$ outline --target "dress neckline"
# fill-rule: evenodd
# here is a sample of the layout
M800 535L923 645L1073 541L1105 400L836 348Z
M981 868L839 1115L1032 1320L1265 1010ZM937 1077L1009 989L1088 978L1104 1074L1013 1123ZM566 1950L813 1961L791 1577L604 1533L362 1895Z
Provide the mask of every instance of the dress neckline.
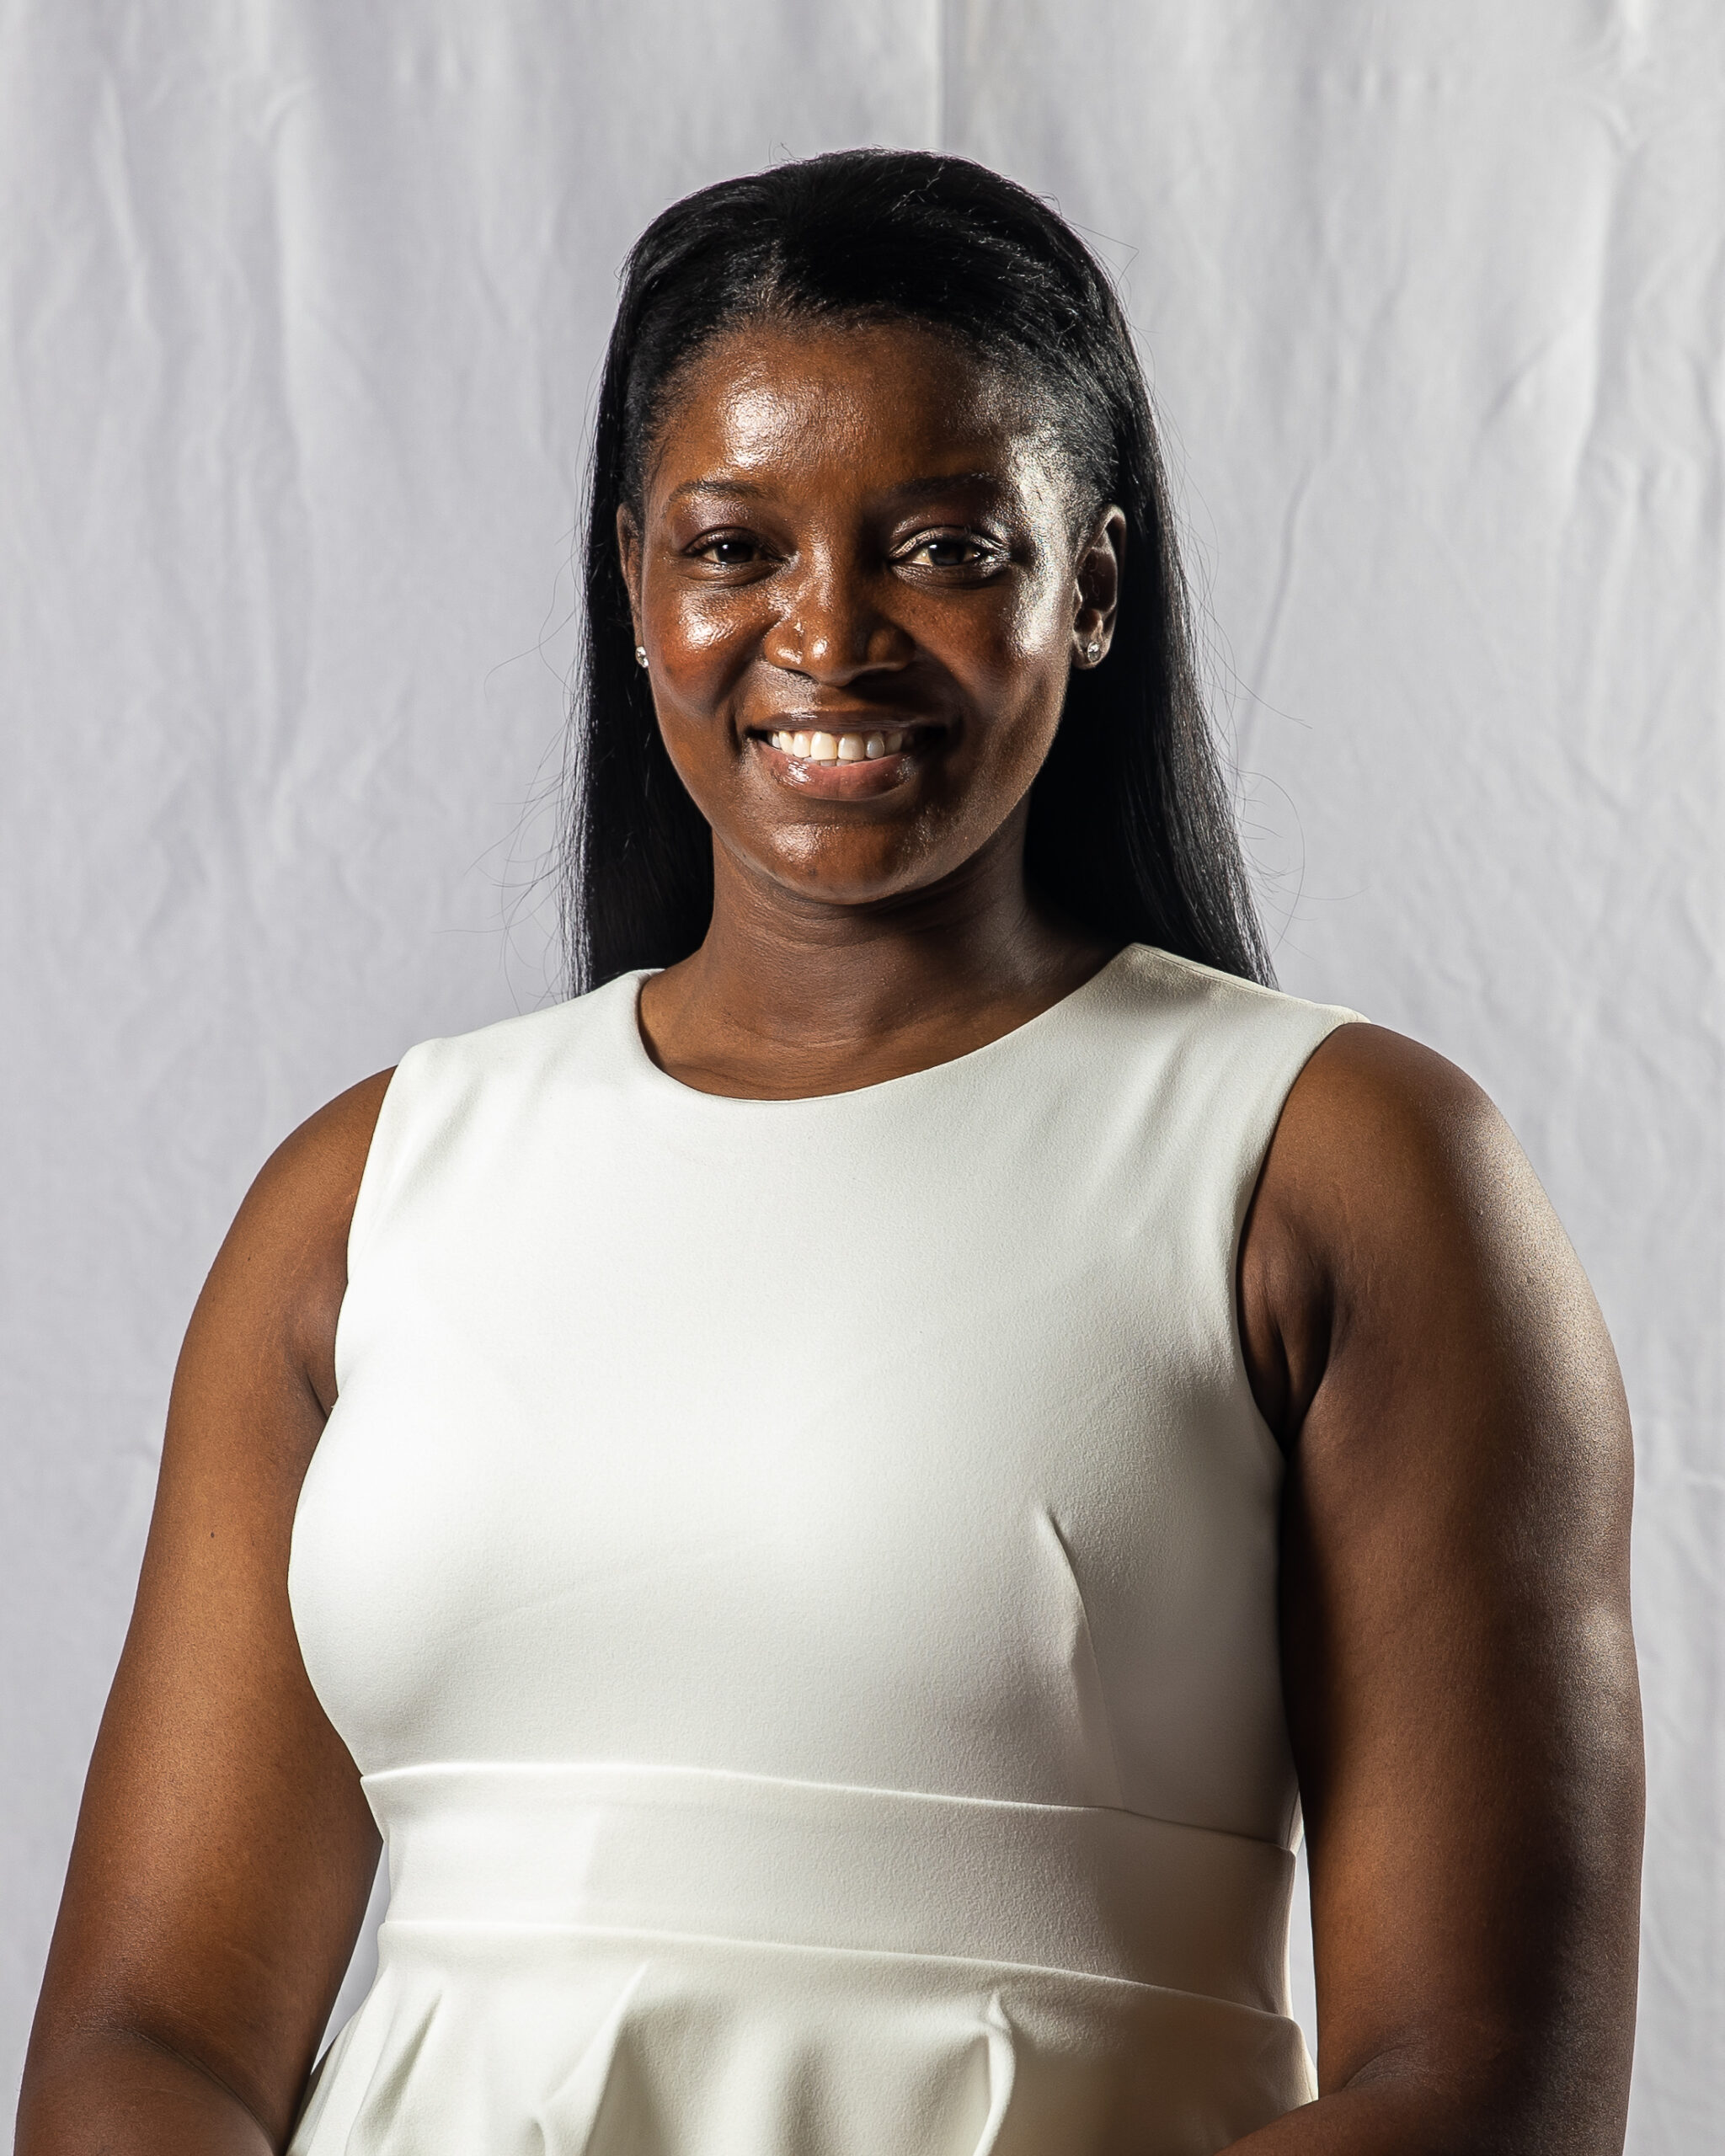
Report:
M1034 1015L977 1047L910 1072L835 1091L784 1097L723 1095L690 1086L665 1071L649 1054L641 1025L639 1006L642 988L659 969L643 969L620 977L616 985L620 991L628 982L628 993L619 997L624 1019L624 1044L635 1080L644 1086L719 1112L813 1110L844 1102L874 1099L924 1085L953 1074L967 1075L981 1063L1049 1030L1098 991L1100 985L1119 969L1129 955L1146 947L1128 943L1113 955L1083 981Z

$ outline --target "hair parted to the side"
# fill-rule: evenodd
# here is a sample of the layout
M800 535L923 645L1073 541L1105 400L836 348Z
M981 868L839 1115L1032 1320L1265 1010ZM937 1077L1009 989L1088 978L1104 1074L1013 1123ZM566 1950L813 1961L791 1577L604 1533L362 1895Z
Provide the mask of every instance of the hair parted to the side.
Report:
M756 317L903 318L944 330L1045 396L1077 484L1095 507L1116 502L1126 516L1123 588L1113 647L1101 668L1073 673L1055 742L1032 788L1026 873L1048 899L1103 939L1146 942L1252 980L1273 978L1225 780L1199 687L1188 610L1150 400L1129 327L1107 273L1070 226L1034 195L985 168L942 153L856 150L782 165L704 189L670 207L647 228L629 256L598 398L585 544L584 650L574 724L562 915L572 991L688 956L705 937L713 904L711 835L665 750L635 643L616 536L618 506L636 503L654 427L677 371L714 337Z

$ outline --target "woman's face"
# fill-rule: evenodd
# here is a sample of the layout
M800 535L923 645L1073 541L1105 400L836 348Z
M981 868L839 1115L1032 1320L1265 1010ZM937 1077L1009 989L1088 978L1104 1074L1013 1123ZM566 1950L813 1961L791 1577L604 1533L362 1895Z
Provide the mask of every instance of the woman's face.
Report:
M1123 517L1097 511L1075 536L1071 481L1040 408L1021 389L934 331L891 323L862 327L752 325L718 339L694 361L654 446L640 519L622 513L618 538L662 733L671 759L722 846L741 870L808 899L853 906L938 884L984 853L1022 847L1028 790L1055 737L1071 670L1105 652L1117 594Z

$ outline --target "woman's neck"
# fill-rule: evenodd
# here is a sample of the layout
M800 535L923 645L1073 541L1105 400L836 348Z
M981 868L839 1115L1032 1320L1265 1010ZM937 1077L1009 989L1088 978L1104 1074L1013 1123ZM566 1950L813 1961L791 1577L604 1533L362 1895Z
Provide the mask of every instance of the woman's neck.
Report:
M779 887L718 850L712 926L698 951L648 982L641 1000L641 1025L649 1054L669 1075L698 1090L742 1097L795 1097L849 1091L953 1059L1021 1025L1080 985L1110 957L1113 947L1052 918L1032 900L1023 877L1022 834L1006 834L943 884L858 905L821 902Z

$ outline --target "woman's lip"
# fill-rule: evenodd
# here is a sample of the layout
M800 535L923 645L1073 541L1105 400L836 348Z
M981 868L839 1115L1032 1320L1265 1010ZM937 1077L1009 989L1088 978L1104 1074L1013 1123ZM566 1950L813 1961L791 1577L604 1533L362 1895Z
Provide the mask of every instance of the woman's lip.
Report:
M747 738L774 781L810 798L853 801L876 798L905 783L911 776L933 736L929 728L915 729L905 749L896 754L852 761L817 761L810 758L798 758L776 747L763 734L751 732Z

